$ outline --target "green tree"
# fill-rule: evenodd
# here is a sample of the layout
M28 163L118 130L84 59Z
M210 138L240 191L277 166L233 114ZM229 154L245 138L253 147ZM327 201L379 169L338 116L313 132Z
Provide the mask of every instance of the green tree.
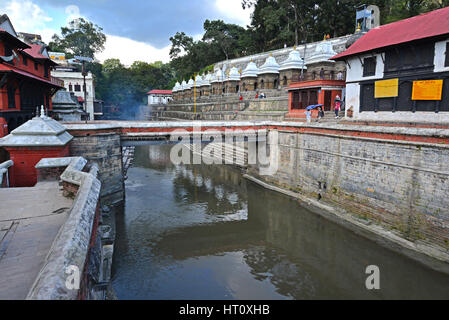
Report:
M211 21L207 20L204 23L204 28L205 32L203 37L203 41L213 45L219 47L227 59L240 55L241 44L244 40L245 29L237 25L233 24L227 24L220 20L215 20Z
M52 40L49 44L51 50L65 52L70 58L76 55L94 58L95 54L104 50L104 45L106 41L106 37L103 33L102 28L82 18L78 18L70 22L67 27L61 27L61 36L53 35Z

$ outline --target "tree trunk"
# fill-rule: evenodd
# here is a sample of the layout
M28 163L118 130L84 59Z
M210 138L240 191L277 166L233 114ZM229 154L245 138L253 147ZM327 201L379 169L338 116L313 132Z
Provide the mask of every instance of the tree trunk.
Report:
M293 4L294 11L295 15L295 46L298 46L299 42L298 37L298 17L297 8L296 4Z

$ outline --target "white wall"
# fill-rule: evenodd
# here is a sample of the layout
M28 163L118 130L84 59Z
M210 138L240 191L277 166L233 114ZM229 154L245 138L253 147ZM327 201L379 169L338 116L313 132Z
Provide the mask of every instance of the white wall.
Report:
M384 64L382 58L380 54L376 54L376 75L368 77L363 77L363 67L361 62L364 58L368 58L374 56L371 54L366 55L360 56L361 60L357 57L353 57L348 60L350 67L347 64L347 72L346 81L349 82L369 80L376 79L382 79L384 76Z
M446 55L446 45L449 41L449 39L446 39L446 40L438 42L435 45L435 57L434 61L435 67L434 71L437 72L445 72L449 71L449 67L444 67Z
M84 98L83 84L84 82L82 74L79 72L73 72L53 70L51 73L52 76L60 79L64 81L64 85L67 91L72 92L78 97ZM89 72L86 78L87 103L86 102L87 111L90 115L90 119L93 120L94 118L94 110L95 90L92 73ZM81 91L76 92L74 89L75 85L80 85ZM72 91L69 90L70 83L72 86Z
M148 105L159 104L166 104L173 98L169 95L148 95Z
M350 83L352 84L347 84L346 89L346 111L350 108L353 110L354 118L356 118L359 112L360 108L360 85L357 83Z

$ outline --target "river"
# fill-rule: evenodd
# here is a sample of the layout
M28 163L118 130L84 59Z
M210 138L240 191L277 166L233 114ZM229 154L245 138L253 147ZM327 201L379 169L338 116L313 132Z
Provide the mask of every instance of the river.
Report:
M354 233L302 207L298 201L266 189L244 179L240 170L229 166L173 166L169 159L170 146L166 145L136 146L133 166L129 169L126 184L126 202L123 214L117 215L117 237L113 266L113 287L119 299L190 299L221 299L275 300L288 299L449 299L449 276L431 270ZM380 290L367 290L365 283L367 278L366 267L376 265L380 271Z

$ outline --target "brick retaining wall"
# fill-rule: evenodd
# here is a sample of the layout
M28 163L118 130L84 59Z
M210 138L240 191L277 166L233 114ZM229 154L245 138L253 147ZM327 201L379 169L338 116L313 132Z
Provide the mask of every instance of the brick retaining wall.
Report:
M279 170L273 177L258 177L258 166L249 167L249 173L269 183L345 209L370 223L375 223L395 232L404 238L418 244L437 246L442 250L449 254L449 162L449 149L447 137L426 137L413 136L408 139L399 135L394 140L392 134L386 133L385 140L375 133L366 132L357 136L349 134L340 135L334 130L333 135L328 132L303 128L302 132L279 129ZM437 141L441 144L431 144Z

